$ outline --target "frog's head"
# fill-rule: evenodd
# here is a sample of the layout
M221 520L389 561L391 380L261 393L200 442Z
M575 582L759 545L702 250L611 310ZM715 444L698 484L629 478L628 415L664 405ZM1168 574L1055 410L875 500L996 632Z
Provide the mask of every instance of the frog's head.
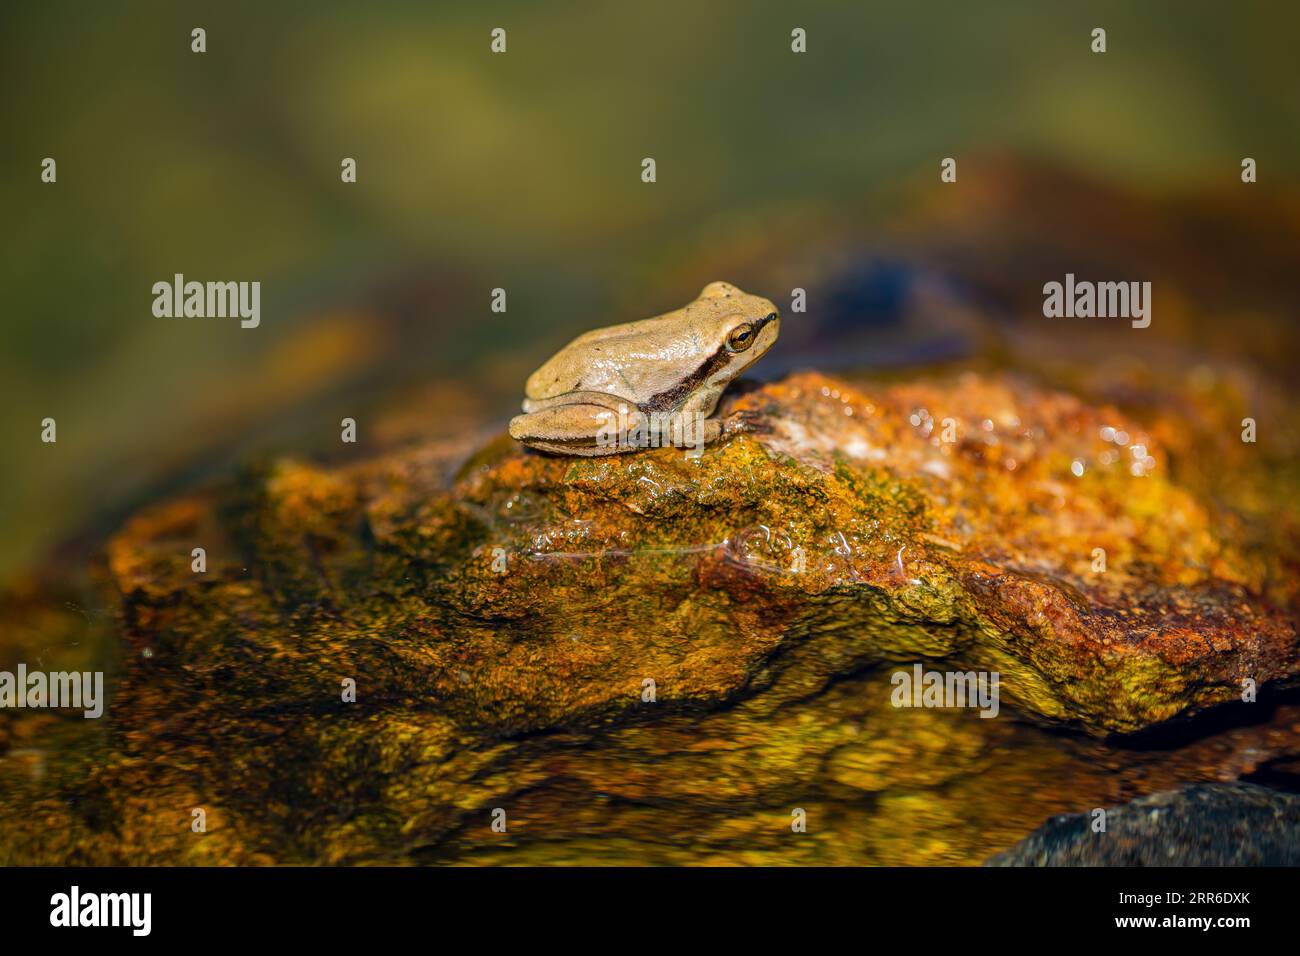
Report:
M708 351L714 356L720 374L716 378L728 381L733 379L765 354L778 338L781 316L773 303L765 298L748 294L727 282L715 281L706 286L690 308L699 312L699 321L693 324L703 333Z

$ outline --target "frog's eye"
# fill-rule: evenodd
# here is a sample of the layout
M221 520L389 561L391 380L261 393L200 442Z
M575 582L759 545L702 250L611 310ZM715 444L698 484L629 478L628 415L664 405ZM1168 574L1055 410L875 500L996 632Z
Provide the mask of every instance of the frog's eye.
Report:
M755 335L752 325L747 322L732 329L728 336L726 344L728 349L732 352L742 352L751 347L755 339Z

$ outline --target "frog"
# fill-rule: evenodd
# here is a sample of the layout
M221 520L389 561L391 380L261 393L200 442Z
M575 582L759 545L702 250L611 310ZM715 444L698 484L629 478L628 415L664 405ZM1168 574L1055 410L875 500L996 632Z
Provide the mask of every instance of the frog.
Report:
M728 433L721 419L711 417L725 388L769 350L779 335L780 313L771 300L746 293L724 280L707 284L696 299L678 309L650 318L591 330L578 336L538 368L526 381L522 413L509 421L509 435L533 450L561 455L597 456L636 451L645 444L609 438L643 433L648 423L671 421L687 424L656 436L654 444L708 444Z

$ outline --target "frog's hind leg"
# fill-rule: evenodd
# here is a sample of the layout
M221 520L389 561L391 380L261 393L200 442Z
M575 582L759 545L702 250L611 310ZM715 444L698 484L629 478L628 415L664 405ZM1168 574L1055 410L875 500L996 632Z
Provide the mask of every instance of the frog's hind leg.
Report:
M565 455L600 456L636 450L636 446L627 442L628 433L634 433L643 421L641 412L634 407L617 410L598 404L581 402L546 407L512 418L509 427L510 436L534 449Z
M575 405L591 405L616 411L622 408L631 410L635 407L627 400L603 392L593 391L572 391L548 398L534 399L525 398L522 405L523 411L530 413L562 406Z

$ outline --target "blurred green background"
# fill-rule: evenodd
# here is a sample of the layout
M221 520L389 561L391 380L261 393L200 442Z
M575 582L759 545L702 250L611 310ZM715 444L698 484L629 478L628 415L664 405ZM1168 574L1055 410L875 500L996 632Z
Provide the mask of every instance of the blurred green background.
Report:
M110 522L133 503L261 450L338 451L338 419L354 415L369 442L366 412L391 393L426 395L431 433L511 414L526 373L575 332L680 306L716 275L691 268L699 252L777 230L791 215L832 217L850 208L863 234L907 204L898 184L937 176L939 158L992 151L1031 156L1151 193L1235 180L1241 156L1257 158L1263 179L1294 180L1300 160L1296 5L1276 3L789 3L240 3L7 4L0 15L0 201L5 227L0 364L0 433L9 452L0 473L0 578L11 575L90 522ZM155 319L150 286L180 271L189 279L262 281L262 327L243 331L235 319ZM1107 28L1108 53L1089 52L1092 27ZM790 30L808 30L808 54L790 53ZM507 314L489 311L491 288L508 289ZM40 421L58 420L58 445L40 443ZM489 31L508 30L508 53L490 53ZM58 184L39 181L45 156L58 160ZM358 160L358 183L340 182L342 158ZM644 156L657 159L658 183L639 181ZM207 29L207 53L190 52L192 28Z

